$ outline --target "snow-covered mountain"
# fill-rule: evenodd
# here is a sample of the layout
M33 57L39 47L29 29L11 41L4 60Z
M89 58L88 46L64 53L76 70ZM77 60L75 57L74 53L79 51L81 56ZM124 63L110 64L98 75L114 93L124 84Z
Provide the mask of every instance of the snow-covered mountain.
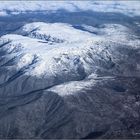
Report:
M100 1L87 1L83 2L69 1L59 1L56 6L56 1L27 1L4 1L0 8L1 19L0 24L0 107L0 138L34 138L55 138L53 139L65 138L139 138L140 115L139 111L140 103L139 92L140 88L140 32L139 28L140 22L138 1L133 1L126 3L122 1L110 1L106 2ZM130 6L133 2L134 6Z
M140 41L136 39L133 41L131 41L132 35L129 34L129 29L125 27L118 25L113 24L111 25L105 25L103 29L96 29L97 34L100 33L99 35L93 34L86 31L82 31L73 27L69 24L55 23L48 23L38 22L36 23L30 23L25 25L13 34L8 34L1 37L0 41L1 47L0 49L2 56L1 66L8 70L12 68L17 74L19 71L24 75L30 75L34 76L49 79L45 83L45 87L50 86L61 83L72 81L82 80L88 76L93 73L97 74L105 73L122 76L137 75L137 65L139 65L138 61L133 71L129 70L129 62L125 61L129 58L128 53L130 52L124 49L138 49L130 45L135 42L135 46L139 46ZM128 67L127 72L126 72L123 66ZM120 47L125 50L120 53ZM6 80L9 81L14 74L12 73L11 77ZM7 81L3 81L1 85L2 87L2 84Z

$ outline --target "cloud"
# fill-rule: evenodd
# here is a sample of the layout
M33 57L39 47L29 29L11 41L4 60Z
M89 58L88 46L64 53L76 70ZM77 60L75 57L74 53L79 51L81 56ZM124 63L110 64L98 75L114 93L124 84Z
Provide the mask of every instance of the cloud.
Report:
M13 13L19 14L22 12L28 12L47 11L54 12L61 9L62 9L66 10L70 12L73 12L83 10L81 11L89 10L101 12L118 12L131 16L139 16L140 14L140 9L139 4L140 6L140 1L126 1L128 2L122 1L1 1L0 4L0 13L4 13L0 15L6 16L5 12L7 12L7 14L15 14Z

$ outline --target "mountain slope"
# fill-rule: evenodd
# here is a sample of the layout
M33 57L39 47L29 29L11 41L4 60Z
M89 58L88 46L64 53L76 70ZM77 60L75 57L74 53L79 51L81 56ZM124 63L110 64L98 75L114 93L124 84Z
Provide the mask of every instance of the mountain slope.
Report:
M15 18L19 16L12 16L12 14L27 14L33 11L37 11L38 7L46 8L45 2L36 2L30 6L22 8L26 3L22 1L20 8L18 2L5 2L0 8L5 6L8 11L2 9L6 14L11 15L10 19L16 19L11 22L8 17L2 18L4 23L0 24L2 30L4 27L4 32L0 38L0 138L15 138L19 139L24 138L30 139L39 138L55 138L53 139L83 138L139 138L140 115L139 111L140 103L139 93L140 81L140 45L138 25L134 24L135 20L128 23L129 20L124 23L115 12L114 15L107 18L108 13L101 13L99 17L97 13L92 13L91 15L79 12L74 13L74 20L77 24L70 24L71 19L69 13L62 12L62 17L66 17L67 21L60 18L61 22L54 21L50 22L46 20L41 21L40 17L36 20L34 16L28 17L33 20L25 20L23 15L21 21ZM56 9L67 8L71 5L70 13L77 8L87 10L88 6L90 11L95 5L95 9L101 6L103 11L107 4L100 2L86 2L87 8L79 2L59 2L67 4L53 7L54 3L48 2L48 8L53 8L55 15L49 13L44 16L52 19L59 13L55 12ZM135 11L137 14L137 10L125 9L126 6L110 4L113 2L108 2L110 7L123 7L122 11L126 10L127 15ZM128 16L126 19L135 19ZM90 22L96 20L97 24ZM14 7L19 8L15 12ZM117 19L111 19L116 15ZM11 3L11 8L7 7ZM15 25L20 25L14 29ZM79 6L75 8L74 4ZM39 20L41 22L34 22ZM105 14L106 17L102 18ZM6 29L12 29L8 31Z

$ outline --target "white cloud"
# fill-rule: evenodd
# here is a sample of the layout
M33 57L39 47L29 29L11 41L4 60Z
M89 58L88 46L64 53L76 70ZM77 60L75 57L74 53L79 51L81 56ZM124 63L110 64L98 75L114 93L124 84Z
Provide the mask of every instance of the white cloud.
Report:
M70 12L72 12L80 10L89 10L103 12L118 12L129 15L129 16L140 15L140 2L138 1L126 1L128 2L122 1L115 1L111 0L113 1L0 1L0 11L5 11L7 10L12 12L11 14L23 12L27 11L29 12L33 11L34 12L39 10L40 11L49 11L53 12L60 9L64 9Z

